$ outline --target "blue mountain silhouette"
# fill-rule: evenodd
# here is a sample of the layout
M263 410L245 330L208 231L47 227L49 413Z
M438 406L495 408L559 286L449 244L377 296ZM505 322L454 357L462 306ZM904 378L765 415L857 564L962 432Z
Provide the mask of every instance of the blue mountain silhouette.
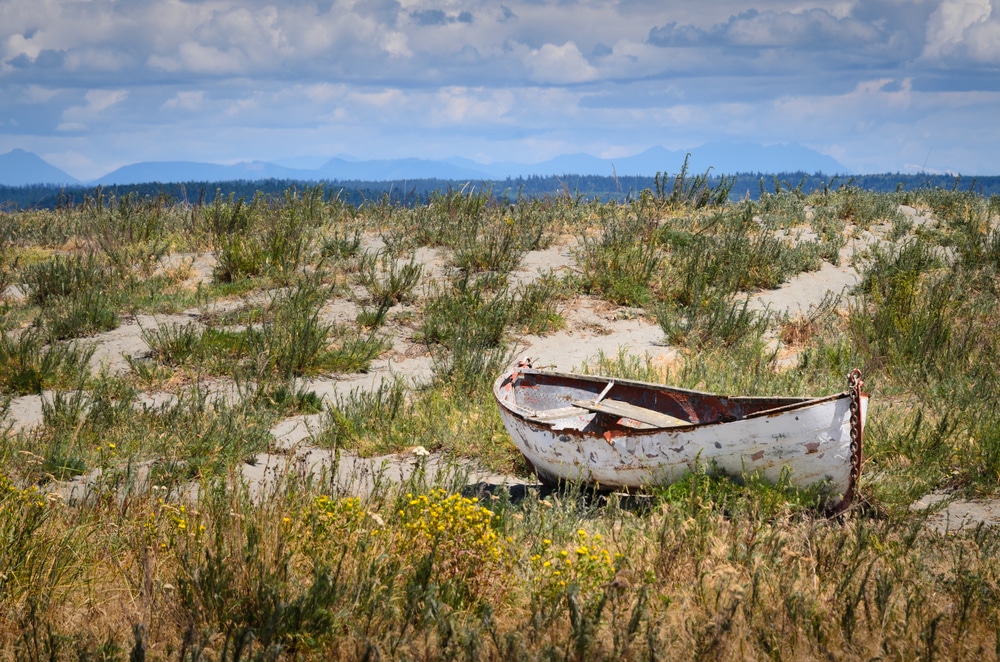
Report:
M78 180L56 167L51 165L35 154L21 149L15 149L0 156L0 184L10 186L19 186L33 184L80 184Z
M411 158L366 160L338 156L313 169L287 167L273 163L257 161L227 165L181 161L136 163L122 167L87 183L91 185L106 185L160 182L221 181L275 179L310 181L328 180L387 181L406 179L489 180L533 176L590 175L651 176L659 172L676 174L689 153L688 167L691 174L700 174L711 168L713 174L797 172L833 174L850 174L849 170L833 158L811 149L795 144L766 146L749 143L724 143L718 142L687 150L671 150L657 146L635 155L612 159L601 158L583 153L564 155L538 163L501 162L484 164L460 157L438 160ZM31 153L17 149L0 156L0 185L49 184L80 184L78 180Z

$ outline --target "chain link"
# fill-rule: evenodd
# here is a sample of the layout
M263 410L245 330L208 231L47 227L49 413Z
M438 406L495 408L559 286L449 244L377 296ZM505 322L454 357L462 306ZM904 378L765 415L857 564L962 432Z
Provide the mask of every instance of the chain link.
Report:
M850 488L852 493L861 471L862 457L862 439L863 433L862 408L862 389L864 384L861 371L855 367L848 376L848 382L850 397L850 433L851 443L850 447L851 457Z

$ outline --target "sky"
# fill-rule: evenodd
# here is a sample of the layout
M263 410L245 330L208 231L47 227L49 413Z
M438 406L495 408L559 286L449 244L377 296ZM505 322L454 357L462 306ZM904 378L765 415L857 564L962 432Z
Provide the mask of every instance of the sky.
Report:
M314 167L331 157L349 155L360 159L459 156L483 162L537 162L563 154L586 153L607 159L635 154L653 146L687 150L708 142L798 143L834 157L854 172L949 172L1000 175L1000 0L869 0L830 2L779 0L621 0L612 3L583 0L286 0L0 0L0 153L22 147L81 179L93 179L129 162L178 160L224 163L259 160Z

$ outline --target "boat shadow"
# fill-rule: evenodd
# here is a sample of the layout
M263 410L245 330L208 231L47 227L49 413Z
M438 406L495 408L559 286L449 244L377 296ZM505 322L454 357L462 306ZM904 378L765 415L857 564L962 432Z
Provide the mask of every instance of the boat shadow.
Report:
M566 482L555 486L543 482L529 483L506 483L482 481L468 484L462 491L463 496L477 499L483 503L502 500L517 507L533 501L538 502L555 499L565 502L572 501L589 508L600 508L612 503L621 509L633 512L643 512L649 510L657 499L654 494L643 492L612 492L599 490L585 483L574 483Z

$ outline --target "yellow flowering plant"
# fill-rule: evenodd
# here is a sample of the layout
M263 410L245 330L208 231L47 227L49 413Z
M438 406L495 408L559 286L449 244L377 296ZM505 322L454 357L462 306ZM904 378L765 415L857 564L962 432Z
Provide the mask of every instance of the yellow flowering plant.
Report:
M360 499L356 497L334 498L327 495L320 495L312 499L304 514L303 521L309 528L309 532L312 538L317 541L342 540L350 536L361 529L368 515ZM292 521L285 523L291 525Z
M539 551L530 558L529 563L534 593L540 598L557 599L572 589L586 601L597 599L615 575L615 563L620 555L612 553L602 545L603 539L600 533L590 536L584 529L578 529L575 543L560 549L553 546L552 541L547 539L543 540Z
M43 494L34 486L19 488L8 478L0 473L0 607L26 594L44 593L52 589L52 584L69 566L58 563L68 549L65 538L52 537L50 523L56 518L64 503L56 496Z
M449 493L443 489L436 489L422 495L406 494L407 500L398 512L399 519L408 535L403 543L407 548L409 557L416 562L433 553L433 581L443 583L453 580L463 581L473 594L482 595L494 581L493 571L499 569L509 558L504 541L495 529L493 512L479 504L477 500Z
M202 512L183 503L175 504L165 503L161 500L159 504L160 523L166 527L166 534L167 544L172 547L183 544L199 543L206 528L202 520Z

